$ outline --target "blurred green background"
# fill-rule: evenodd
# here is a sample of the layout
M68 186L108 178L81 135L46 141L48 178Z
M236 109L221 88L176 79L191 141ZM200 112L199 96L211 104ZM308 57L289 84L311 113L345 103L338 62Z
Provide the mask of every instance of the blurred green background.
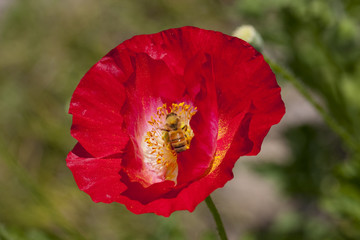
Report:
M287 107L287 115L266 139L261 156L239 161L234 170L237 178L214 194L214 199L224 220L230 239L260 240L303 239L360 239L360 0L197 0L125 0L121 1L109 0L0 0L0 240L27 239L40 240L61 239L217 239L214 223L204 204L200 204L193 214L186 212L176 212L168 219L151 214L134 215L119 204L96 204L84 193L78 189L65 163L66 156L76 142L70 135L71 118L67 111L72 92L85 72L111 49L133 35L158 32L168 28L190 25L230 33L241 24L252 24L264 38L264 54L274 65ZM296 80L278 67L283 66L295 75ZM310 98L319 103L316 111ZM257 201L259 205L248 207L250 203ZM281 155L280 148L287 150ZM305 101L301 94L308 96Z

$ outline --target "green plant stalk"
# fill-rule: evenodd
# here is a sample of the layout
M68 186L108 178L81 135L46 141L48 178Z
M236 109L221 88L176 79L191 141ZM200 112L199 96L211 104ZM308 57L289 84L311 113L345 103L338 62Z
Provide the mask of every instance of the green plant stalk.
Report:
M226 240L228 239L222 222L221 218L217 209L215 205L212 200L211 196L209 195L205 200L206 203L209 209L212 214L217 226L218 232L221 240Z
M350 134L343 128L338 124L336 120L330 116L320 104L316 102L314 98L309 93L306 89L304 85L292 74L288 71L279 65L273 62L270 59L266 58L265 59L272 69L274 71L281 76L286 80L292 84L318 112L331 129L341 137L345 143L350 149L355 151L359 151L359 146Z

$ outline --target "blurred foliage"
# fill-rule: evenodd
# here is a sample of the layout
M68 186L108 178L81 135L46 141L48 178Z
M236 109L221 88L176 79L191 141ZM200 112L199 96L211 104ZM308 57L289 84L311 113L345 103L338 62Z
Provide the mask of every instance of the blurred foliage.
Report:
M67 113L68 104L72 93L83 74L108 51L124 40L136 34L153 33L167 28L191 25L229 33L241 24L253 24L261 34L265 43L265 54L293 72L309 91L316 94L329 115L348 136L347 141L335 135L331 128L321 125L304 125L285 130L284 136L288 141L292 156L285 164L266 164L256 167L256 171L266 177L274 179L291 203L292 208L282 212L268 224L246 229L242 239L360 239L360 84L360 0L198 0L169 1L161 0L106 0L102 1L88 0L22 0L8 2L0 16L0 132L0 239L217 239L215 234L204 229L204 225L213 223L209 216L198 209L196 215L180 212L175 213L168 219L149 214L137 216L132 214L119 204L94 204L87 195L78 190L69 170L65 167L65 157L75 142L69 135L71 117Z
M292 200L293 210L279 215L274 221L272 225L264 226L255 234L250 236L256 239L360 239L360 177L359 173L360 169L360 96L358 92L360 85L360 1L307 1L273 1L265 7L263 1L238 1L239 10L244 12L246 16L259 24L267 18L272 24L262 31L268 44L272 43L271 53L277 56L277 60L288 67L311 91L321 96L322 103L326 108L329 115L346 134L346 139L339 139L327 127L306 125L287 130L285 135L292 150L292 157L285 165L273 164L266 164L255 167L260 173L271 175L281 187L285 195Z

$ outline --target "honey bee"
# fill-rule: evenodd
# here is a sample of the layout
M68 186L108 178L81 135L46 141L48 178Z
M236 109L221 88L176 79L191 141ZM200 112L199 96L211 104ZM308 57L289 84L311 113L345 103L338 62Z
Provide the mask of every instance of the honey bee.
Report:
M179 153L184 151L188 149L189 144L188 137L186 133L187 128L187 124L182 127L181 126L182 124L179 117L176 113L172 112L168 114L167 115L165 121L165 129L161 129L166 132L165 133L163 138L164 138L166 145L173 149L176 153Z

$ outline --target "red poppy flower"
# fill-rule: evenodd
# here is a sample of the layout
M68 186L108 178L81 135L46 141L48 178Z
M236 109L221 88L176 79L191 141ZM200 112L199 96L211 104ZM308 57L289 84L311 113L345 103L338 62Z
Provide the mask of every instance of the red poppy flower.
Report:
M176 28L153 34L136 36L120 44L94 65L82 79L73 94L69 111L73 116L71 135L79 141L67 157L67 165L71 170L80 189L90 195L93 201L106 203L117 202L124 204L129 210L136 214L152 212L159 215L168 216L176 210L189 210L190 212L214 190L221 187L233 177L232 168L239 157L246 155L255 155L259 152L263 140L271 126L279 122L285 111L284 105L281 99L280 90L273 73L261 54L244 41L218 32L191 27Z

